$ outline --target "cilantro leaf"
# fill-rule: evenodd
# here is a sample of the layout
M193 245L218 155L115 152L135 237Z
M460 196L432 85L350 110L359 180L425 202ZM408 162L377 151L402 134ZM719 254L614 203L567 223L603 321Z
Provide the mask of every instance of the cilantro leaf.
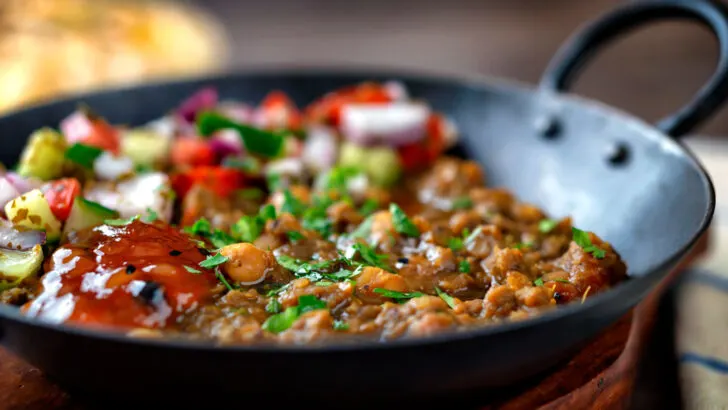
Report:
M231 227L231 234L244 242L252 242L259 237L261 231L261 227L259 222L259 218L247 215L244 215L236 222Z
M514 250L515 249L525 249L530 248L533 246L533 242L520 242L513 245Z
M258 215L263 221L272 220L276 219L276 211L275 207L271 204L267 204L261 208Z
M218 249L231 244L237 243L237 241L228 234L218 229L216 229L213 233L207 237L213 245Z
M379 208L379 206L378 202L368 197L362 205L359 210L360 214L364 216L368 216L374 212Z
M158 220L158 216L157 212L152 209L148 207L147 210L146 208L147 214L141 219L145 222L150 223L155 221Z
M453 297L448 294L437 287L435 287L435 290L437 294L450 308L455 309L457 305L457 303Z
M271 298L265 308L266 312L275 314L280 312L282 307L279 301L275 298Z
M286 234L290 241L295 242L296 242L304 238L304 235L297 231L287 231Z
M388 255L378 254L375 252L374 248L361 242L354 243L346 252L345 256L350 259L358 252L361 258L366 264L380 268L386 271L391 271L392 269L384 262L388 259Z
M337 262L336 260L326 260L316 263L303 262L286 255L280 255L276 257L278 264L293 272L297 276L304 276L318 271L327 269Z
M548 219L543 219L539 221L538 228L541 233L548 233L552 231L559 223L559 221L546 218Z
M264 193L261 189L257 188L246 188L238 191L237 194L244 199L253 200L259 200L263 198L265 194Z
M113 226L124 226L129 224L136 220L141 216L137 215L136 215L126 219L108 219L104 221L105 224Z
M407 236L416 237L420 235L419 229L415 225L407 216L405 213L397 204L391 203L389 208L391 215L393 224L396 231Z
M327 309L327 304L323 301L313 295L301 295L298 300L299 304L298 305L299 315L315 310L323 309Z
M284 199L283 203L281 207L281 213L289 213L295 216L300 216L304 212L305 208L304 204L297 198L292 194L290 190L287 189L283 191Z
M208 256L206 259L199 263L199 266L203 268L213 268L226 262L230 259L222 254L216 253L218 254Z
M185 227L184 231L192 235L206 236L211 234L212 228L210 223L205 217L200 217L191 227Z
M230 291L234 290L234 288L226 279L223 273L217 268L215 268L215 274L218 279L219 280L224 284L226 288ZM201 266L204 261L200 263Z
M283 312L270 316L263 324L262 328L272 333L279 333L291 327L297 318L303 314L314 310L327 309L326 303L313 295L301 295L298 300L298 306L290 307Z
M585 252L590 253L597 259L601 259L605 257L606 252L592 243L588 233L579 229L572 227L572 240L584 250Z
M460 238L454 237L452 237L448 239L448 246L451 250L455 251L459 251L460 250L464 247L463 240Z
M333 329L339 331L345 331L349 329L349 324L343 321L339 320L335 320L333 323Z
M65 152L65 158L80 165L85 168L89 169L93 169L93 163L103 152L103 150L97 147L80 143L73 143Z
M463 259L463 260L460 261L458 265L459 271L463 273L470 273L471 270L471 266L468 260Z
M238 132L247 151L267 157L275 157L282 151L284 144L284 136L280 134L266 131L249 126L232 120L214 112L208 111L199 113L196 117L196 122L197 128L201 135L207 136L219 130L226 129L232 129Z
M183 265L184 269L188 272L193 274L198 275L202 273L200 270L196 269L186 265Z
M420 292L402 292L390 290L382 288L374 288L374 292L393 299L410 299L418 297L425 296L425 294Z
M469 197L465 196L461 197L459 197L452 200L451 203L451 210L455 210L466 209L472 208L473 204L473 202Z
M544 284L543 278L541 277L540 277L533 281L534 285L539 286L543 286Z

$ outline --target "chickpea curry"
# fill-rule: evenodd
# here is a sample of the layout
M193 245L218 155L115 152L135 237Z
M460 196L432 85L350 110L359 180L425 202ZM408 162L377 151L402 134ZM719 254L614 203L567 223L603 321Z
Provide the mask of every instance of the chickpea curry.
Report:
M39 320L122 332L133 337L171 337L209 340L221 344L283 343L300 344L367 338L382 341L456 331L530 317L568 303L581 303L627 279L625 263L607 241L572 225L570 218L552 219L535 206L519 201L507 189L490 186L479 164L447 154L458 138L457 125L426 103L412 98L403 84L365 82L329 92L301 109L282 91L272 91L258 104L222 99L215 88L202 88L158 120L136 127L113 125L84 105L54 128L42 128L31 135L16 167L0 175L0 199L5 213L0 221L0 300Z

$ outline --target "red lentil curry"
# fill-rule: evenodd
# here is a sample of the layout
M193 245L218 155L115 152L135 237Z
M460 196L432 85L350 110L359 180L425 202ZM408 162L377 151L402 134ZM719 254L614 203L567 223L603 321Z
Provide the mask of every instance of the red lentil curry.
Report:
M5 208L0 235L0 301L18 306L23 314L42 320L124 332L131 336L209 339L221 344L282 343L305 344L354 336L384 341L524 319L566 303L580 303L626 279L626 266L612 247L594 234L573 227L570 218L555 220L501 188L489 186L481 168L476 162L447 156L444 152L457 141L457 126L423 102L410 98L401 83L362 83L328 93L301 110L282 92L274 90L258 105L220 99L216 89L202 89L164 117L139 127L113 125L83 106L60 123L59 130L46 127L32 134L16 168L0 176L0 198Z

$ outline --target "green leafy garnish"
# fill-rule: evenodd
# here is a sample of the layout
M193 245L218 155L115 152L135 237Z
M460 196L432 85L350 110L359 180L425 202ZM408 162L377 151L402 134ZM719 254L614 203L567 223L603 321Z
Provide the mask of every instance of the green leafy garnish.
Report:
M452 237L448 239L448 247L454 251L458 251L462 249L464 245L462 238Z
M267 173L265 177L268 190L272 192L280 190L283 186L283 182L280 174L276 173Z
M410 299L418 297L425 296L425 294L420 292L402 292L390 290L382 288L374 288L374 292L393 299Z
M534 285L539 286L543 286L544 284L543 278L541 277L540 277L533 281Z
M539 231L542 233L548 233L552 231L559 223L559 221L551 219L544 219L539 222L538 227Z
M196 125L201 135L208 136L220 130L227 129L232 129L238 132L247 151L251 153L258 154L265 157L277 157L281 152L284 145L284 136L280 134L265 131L239 123L214 112L200 112L196 118Z
M345 252L345 258L352 259L356 254L358 252L361 258L366 264L380 268L386 271L391 271L391 268L385 263L388 258L387 255L379 254L376 253L374 248L360 242L356 242Z
M317 182L317 186L326 193L337 194L340 196L346 196L348 191L347 186L350 179L362 173L362 171L355 167L341 166L337 166L332 168L327 172L321 176Z
M213 268L226 262L230 259L222 254L216 253L218 254L208 256L206 259L199 263L199 266L205 268Z
M317 263L303 262L286 255L279 255L276 259L279 264L285 268L293 272L297 276L303 276L323 270L327 269L337 262L336 260L325 260Z
M155 221L158 220L158 216L157 212L150 208L146 208L147 214L141 219L145 222L150 223Z
M371 234L371 230L373 222L373 217L369 216L362 222L359 225L356 229L349 234L349 237L354 238L366 238Z
M343 321L339 320L335 320L333 323L333 329L339 331L344 331L349 329L349 324Z
M252 242L260 236L261 227L257 218L249 215L243 216L231 226L231 234L244 242Z
M271 298L265 308L266 312L275 314L280 312L282 307L279 301L275 298Z
M435 290L437 294L450 308L455 309L457 305L457 304L454 298L448 294L437 287L435 287Z
M533 242L520 242L513 245L513 248L521 250L520 249L532 248L531 247L533 246Z
M284 199L283 203L281 207L281 213L289 213L295 216L299 216L303 213L305 209L305 205L292 194L289 189L283 190Z
M238 169L242 171L247 174L256 175L260 173L262 167L259 159L255 157L251 156L247 156L243 158L228 156L222 161L221 166L228 168Z
M319 232L323 238L328 238L331 234L333 230L333 223L328 219L327 210L328 206L333 202L327 197L315 197L312 205L305 210L302 217L302 224L305 229L312 230Z
M230 291L234 290L234 288L226 279L224 275L220 270L216 268L215 271L216 277L223 283L226 288ZM202 264L206 261L200 262L200 266L202 266Z
M379 208L379 206L378 202L368 197L362 205L359 210L360 214L364 216L368 216L374 212Z
M186 265L183 265L184 269L188 272L193 274L198 275L202 273L202 271L196 269Z
M207 236L211 234L212 230L211 224L208 220L203 217L201 217L191 226L184 228L184 231L191 235Z
M473 204L472 200L468 197L466 196L462 196L464 197L459 197L452 200L451 205L451 209L454 210L467 209L472 208Z
M287 231L286 234L290 241L295 242L300 240L304 238L304 235L297 231Z
M591 241L588 233L579 229L572 227L572 240L584 250L585 252L590 253L597 259L601 259L605 257L606 252L595 245Z
M470 273L471 269L471 266L468 260L463 259L463 260L460 261L458 265L459 271L462 273Z
M93 169L93 164L96 158L97 158L103 153L102 149L92 146L79 143L75 143L68 148L65 153L65 158L82 166L88 169Z
M275 207L271 204L267 204L261 208L259 212L259 216L263 221L276 219L276 212Z
M312 295L301 295L298 300L298 306L290 307L281 313L270 316L263 324L263 329L272 333L279 333L291 327L297 318L307 312L327 308L326 302L323 301Z
M138 219L139 219L139 215L137 215L124 219L109 219L104 221L105 224L113 226L124 226L129 224Z
M331 285L335 283L334 282L327 280L321 280L317 282L315 282L315 284L316 286L321 287L326 287Z
M208 237L213 246L219 249L219 248L236 243L238 242L228 234L218 229L214 230Z
M419 229L415 225L407 216L405 213L397 204L391 203L389 209L392 216L392 222L396 231L407 236L416 237L420 235Z

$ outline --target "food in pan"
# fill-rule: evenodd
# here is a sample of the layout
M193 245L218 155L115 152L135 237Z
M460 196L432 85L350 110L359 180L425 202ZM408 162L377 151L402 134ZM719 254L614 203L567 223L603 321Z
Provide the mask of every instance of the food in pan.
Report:
M403 84L366 82L330 91L300 110L284 92L273 90L257 105L221 99L214 88L201 89L157 120L138 127L113 125L84 105L56 126L37 130L30 137L17 166L0 177L0 197L4 211L1 228L2 301L39 320L121 332L138 337L175 337L211 340L223 344L281 343L300 344L366 338L384 341L524 319L567 303L580 303L626 279L626 266L616 251L596 235L573 226L570 218L552 219L535 206L519 201L506 188L490 186L479 164L447 154L458 139L457 125L423 101L411 98Z

